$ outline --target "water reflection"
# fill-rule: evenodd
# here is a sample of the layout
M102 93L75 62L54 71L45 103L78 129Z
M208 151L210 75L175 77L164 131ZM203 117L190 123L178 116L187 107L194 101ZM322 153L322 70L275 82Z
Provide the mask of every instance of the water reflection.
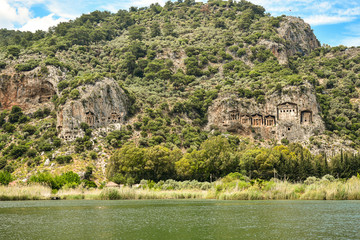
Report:
M40 201L18 202L0 202L0 239L358 239L360 212L360 204L355 201L210 201L168 200L146 201L81 201Z

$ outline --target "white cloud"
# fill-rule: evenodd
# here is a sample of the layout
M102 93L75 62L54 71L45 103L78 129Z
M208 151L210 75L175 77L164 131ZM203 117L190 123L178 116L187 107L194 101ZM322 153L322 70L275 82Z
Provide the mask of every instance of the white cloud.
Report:
M17 25L19 24L21 25L25 23L29 18L30 20L30 13L28 9L23 7L17 8L14 7L9 4L7 0L0 0L0 28L14 28L16 24Z
M102 9L107 10L111 12L116 12L120 9L128 9L133 6L136 7L145 7L149 6L154 3L158 3L162 6L164 6L167 0L130 0L132 1L121 2L117 2L119 1L113 2L111 1L109 2L105 5L101 6Z
M44 30L44 31L48 30L49 27L57 25L58 23L67 21L69 19L61 18L54 18L54 14L50 14L50 15L43 17L42 18L38 17L30 19L27 23L20 28L20 30L25 31L29 31L34 32L37 30Z
M314 16L305 17L304 20L306 22L313 26L321 25L334 24L342 23L347 22L353 21L355 18L356 17L346 16L336 16L318 15L312 15Z
M252 2L264 6L268 12L270 12L274 15L282 15L282 14L298 16L302 17L306 22L314 26L319 25L335 24L340 23L349 22L360 16L360 5L359 1L327 0L259 0L249 0Z
M343 39L341 42L342 45L349 46L349 47L354 46L360 46L360 37L350 37Z

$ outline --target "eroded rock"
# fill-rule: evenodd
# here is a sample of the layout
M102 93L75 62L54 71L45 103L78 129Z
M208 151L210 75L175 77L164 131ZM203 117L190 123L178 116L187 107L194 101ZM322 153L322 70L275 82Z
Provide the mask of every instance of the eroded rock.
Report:
M261 39L257 44L266 46L266 48L271 50L272 52L277 58L280 64L288 64L288 57L293 55L297 53L304 55L309 54L313 50L321 46L319 42L313 32L309 24L305 23L302 19L296 17L286 16L281 22L279 28L277 28L278 36L285 40L282 42L276 42L269 40L265 39Z
M57 119L57 128L59 132L59 137L65 140L74 140L78 137L84 136L84 131L80 128L80 124L83 122L87 123L91 128L97 128L106 131L119 129L124 121L127 113L128 103L128 98L124 92L117 83L117 82L111 79L105 79L98 82L94 85L86 85L78 88L81 98L77 100L70 100L63 106L59 109Z
M2 72L0 76L0 110L5 109L11 109L11 107L17 105L27 112L33 112L40 108L47 107L52 109L53 105L51 101L52 97L57 94L57 84L63 78L58 73L56 67L48 67L48 74L41 73L40 66L31 71L25 72L16 72L13 68L9 68Z
M307 88L291 87L283 89L282 93L276 92L266 97L266 104L258 104L254 99L237 98L233 96L224 96L217 99L209 109L209 122L206 128L209 130L214 127L218 128L222 131L226 131L235 133L246 136L251 136L255 138L272 139L276 140L287 139L290 141L306 141L312 136L322 133L325 128L322 120L319 114L319 108L313 88L307 85Z

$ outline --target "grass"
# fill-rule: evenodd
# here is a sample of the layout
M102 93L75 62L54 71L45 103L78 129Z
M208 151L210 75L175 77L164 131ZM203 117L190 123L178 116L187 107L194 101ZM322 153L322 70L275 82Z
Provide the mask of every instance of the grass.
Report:
M0 186L0 200L41 200L50 199L55 197L66 200L119 200L142 199L208 199L231 200L298 200L360 200L360 178L353 177L347 180L335 180L331 181L324 179L318 179L310 184L300 183L292 183L285 181L275 180L264 182L255 182L251 184L247 182L239 180L234 180L230 182L220 180L211 184L211 188L204 190L200 188L187 188L175 190L166 190L159 188L149 188L145 186L138 188L125 187L117 188L93 189L78 188L60 189L56 194L51 194L51 189L45 186L39 185L9 186Z
M0 200L2 201L17 200L43 200L50 199L51 195L51 188L45 186L39 185L27 185L25 186L0 186Z

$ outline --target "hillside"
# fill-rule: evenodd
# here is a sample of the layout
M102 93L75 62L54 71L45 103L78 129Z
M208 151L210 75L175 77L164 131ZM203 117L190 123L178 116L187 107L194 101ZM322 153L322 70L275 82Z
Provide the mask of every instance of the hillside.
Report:
M61 23L45 32L39 31L33 33L0 29L0 147L1 151L0 168L12 173L15 178L28 180L44 171L58 175L72 170L87 180L95 180L98 185L107 179L122 183L138 183L142 178L156 181L169 179L210 181L237 171L251 178L270 179L276 173L278 177L293 180L303 180L310 176L322 176L329 173L344 178L356 174L360 167L357 153L360 143L359 89L360 85L360 48L322 47L308 24L301 19L287 16L273 17L266 13L264 8L245 1L236 2L210 1L206 4L189 1L172 3L168 1L163 8L157 3L145 8L132 8L114 13L96 11L69 22Z

